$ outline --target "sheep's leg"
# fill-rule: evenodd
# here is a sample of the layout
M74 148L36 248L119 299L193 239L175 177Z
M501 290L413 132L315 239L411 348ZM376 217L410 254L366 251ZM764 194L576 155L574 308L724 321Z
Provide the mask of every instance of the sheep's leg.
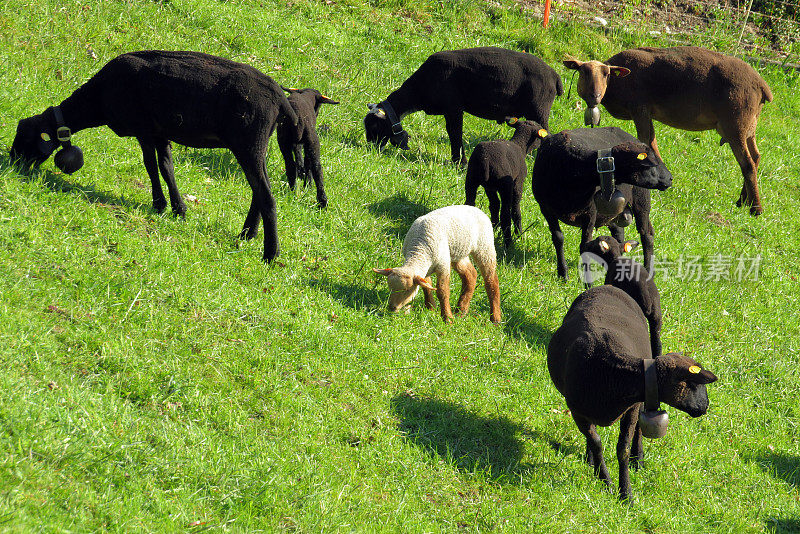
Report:
M739 165L744 179L742 193L738 202L737 206L745 205L750 206L750 213L755 216L760 215L763 211L757 180L757 168L760 161L760 157L754 137L749 137L745 141L737 131L736 135L729 137L725 135L725 139L729 141L730 146Z
M305 175L306 185L308 185L309 175L313 178L316 188L317 203L320 208L326 208L328 200L325 192L323 174L321 163L319 140L315 134L307 139L305 143L306 166L310 167Z
M500 305L500 294L499 281L496 269L496 260L480 262L476 261L484 281L485 288L489 302L490 308L490 318L493 323L498 324L502 319L502 315Z
M156 141L155 145L158 156L158 163L159 169L167 185L172 211L177 215L184 217L187 209L177 187L174 175L174 168L171 147L171 141L165 139Z
M264 142L261 150L234 151L234 154L241 166L252 191L251 208L240 236L248 236L252 233L257 232L257 212L264 223L264 250L263 257L264 261L270 262L279 255L279 244L277 232L277 221L276 204L271 189L266 167L266 161L264 156L266 149L266 142Z
M477 277L477 272L467 256L456 262L452 262L452 267L460 276L462 283L461 293L458 301L457 306L461 315L467 315L469 308L470 302L475 290Z
M294 143L289 135L279 129L277 137L280 151L284 160L288 185L291 190L295 190L298 168L295 159Z
M465 180L465 205L475 206L476 202L477 193L479 186L479 180L468 170Z
M453 316L451 309L449 297L450 295L450 274L449 270L442 272L437 272L437 277L436 292L440 305L441 316L446 323L452 322Z
M631 495L631 488L629 470L629 451L637 426L640 404L637 404L625 413L620 421L620 433L617 445L617 456L619 467L619 488L621 500L628 500Z
M648 316L647 318L649 325L651 346L652 358L659 357L662 353L662 345L660 335L662 324L662 317L656 317Z
M511 247L512 243L511 226L512 228L512 209L514 202L513 192L504 189L501 194L500 226L502 230L504 246L507 248Z
M158 213L163 213L166 208L167 204L161 185L159 176L158 165L156 157L156 149L154 144L148 142L141 138L137 138L141 148L143 156L143 162L151 182L153 205L153 209Z
M490 218L494 229L498 228L500 224L500 219L501 201L497 190L492 188L484 187L489 203Z
M579 245L579 255L583 253L588 242L592 240L593 232L596 220L596 216L590 214L588 217L584 218L584 223L581 229L581 241ZM587 279L584 279L584 285L585 289L591 288L591 283L587 283Z
M551 238L556 251L557 275L564 280L568 280L567 267L563 250L564 237L559 224L558 218L550 213L546 213L542 211L551 233Z
M521 202L524 190L524 180L520 180L518 188L515 184L512 190L511 203L511 218L514 224L515 234L519 235L522 233L521 206Z
M636 470L643 466L644 457L642 431L637 422L635 429L631 447L630 462L630 467ZM641 404L640 409L641 411Z
M432 290L422 287L423 292L424 296L424 304L427 309L433 309L435 306L434 293ZM431 276L425 278L425 281L430 285L432 285Z
M648 274L652 274L652 267L654 259L654 229L650 217L650 206L649 193L645 193L643 198L634 194L633 205L633 213L635 220L636 229L639 234L644 258L644 267Z
M250 207L244 223L243 228L239 235L239 238L249 240L253 239L257 234L259 224L261 220L261 215L254 196L252 194Z
M306 188L310 183L309 168L309 161L303 156L304 147L302 143L297 143L293 145L294 157L298 171L298 176L303 179L303 184Z
M608 227L610 231L612 237L620 243L624 243L625 239L624 234L624 228L614 224L609 224Z
M587 450L586 459L592 461L595 475L601 480L611 489L612 485L609 472L605 463L602 451L602 443L600 438L596 431L595 426L586 419L578 415L573 410L572 414L575 422L581 432L586 437Z
M451 147L451 160L461 165L466 165L467 161L463 144L463 112L459 111L458 112L445 114L446 127Z
M646 110L638 110L632 113L634 123L637 133L637 138L641 141L649 145L655 153L658 158L662 159L656 142L654 124Z

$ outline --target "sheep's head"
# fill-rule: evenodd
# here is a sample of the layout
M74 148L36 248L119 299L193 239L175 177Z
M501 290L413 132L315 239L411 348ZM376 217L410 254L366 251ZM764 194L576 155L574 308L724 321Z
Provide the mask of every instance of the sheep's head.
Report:
M659 400L673 407L685 412L692 417L698 417L706 413L709 405L706 385L714 382L718 379L713 373L703 368L701 364L690 358L679 353L668 353L657 358Z
M377 145L380 149L388 142L395 146L404 150L408 150L408 140L409 136L407 132L401 129L398 133L393 133L390 121L385 110L380 107L376 104L369 104L370 112L364 117L364 124L367 141Z
M55 150L62 146L55 158L55 163L58 168L67 174L71 174L81 168L83 164L83 155L81 150L76 146L71 145L71 131L62 124L59 128L52 116L52 107L44 113L20 120L15 137L10 150L10 160L19 162L27 167L33 165L37 166L46 161Z
M542 139L549 135L548 131L535 121L521 120L515 117L506 117L505 123L515 129L515 132L511 139L512 141L516 141L524 144L527 154L540 147Z
M607 263L609 263L614 259L619 257L624 253L631 252L635 247L639 245L638 241L631 240L621 243L611 236L599 236L581 247L581 253L591 253L597 256Z
M643 143L631 141L617 145L612 150L616 168L615 177L617 183L626 183L644 188L664 190L671 186L673 177L662 161L649 146Z
M53 152L58 148L59 143L56 137L56 129L55 124L45 119L43 114L20 120L18 124L16 134L10 150L10 159L26 165L39 165L48 159Z
M435 289L426 279L401 267L399 268L379 269L373 268L374 272L386 276L388 285L391 291L388 307L390 311L396 312L406 307L413 299L417 292L419 287L431 290Z
M563 61L563 65L567 68L573 70L577 70L579 74L577 86L578 95L583 99L590 108L596 107L602 101L607 89L609 77L614 76L624 77L630 74L630 70L624 67L608 65L599 61L595 60L584 62L569 57Z
M315 114L318 114L320 106L323 104L330 104L334 105L339 104L339 101L334 100L324 95L318 90L311 88L298 89L294 88L281 87L284 91L288 92L290 97L301 99L309 103L314 108Z

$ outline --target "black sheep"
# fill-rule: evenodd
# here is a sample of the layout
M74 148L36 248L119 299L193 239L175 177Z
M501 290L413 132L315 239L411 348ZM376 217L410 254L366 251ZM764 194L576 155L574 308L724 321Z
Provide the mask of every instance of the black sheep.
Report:
M174 51L141 51L123 54L113 59L58 106L49 108L40 114L21 120L11 149L11 158L38 165L45 161L62 143L68 145L72 134L84 129L106 125L120 137L136 137L141 147L145 166L152 184L153 208L160 213L167 207L158 177L159 169L167 185L173 212L184 216L186 209L175 182L170 141L197 148L229 148L238 161L252 190L251 204L240 237L250 239L256 235L261 217L265 227L263 259L270 261L279 254L275 203L266 169L265 155L268 142L280 115L297 124L297 118L281 88L272 79L251 66L198 52ZM56 155L56 164L66 172L74 172L82 163L58 161L64 150Z
M511 228L512 220L517 234L521 233L521 209L520 204L524 189L524 182L527 175L526 155L539 146L542 138L548 136L547 132L539 123L532 121L520 121L515 118L509 118L505 121L516 130L510 140L485 141L478 144L471 154L467 167L465 186L466 199L464 204L474 206L479 185L483 187L488 197L492 224L495 228L499 225L502 229L505 247L512 246Z
M312 176L316 186L318 206L325 208L328 202L324 187L323 175L320 158L320 147L319 138L316 131L316 121L321 104L339 104L339 102L322 95L318 90L310 88L300 89L284 88L289 93L288 100L299 120L296 125L285 121L279 123L277 129L277 136L279 147L284 159L288 184L294 190L298 173L302 178L307 187Z
M607 267L605 279L605 284L614 286L624 291L638 303L649 323L652 357L657 357L661 355L662 347L660 336L662 324L662 314L659 291L653 279L645 268L632 258L622 256L623 252L630 252L638 243L634 241L619 242L611 236L600 236L586 244L581 254L590 253L595 255L604 262Z
M421 110L429 115L444 115L451 148L452 162L467 163L462 141L464 112L480 118L502 122L507 117L523 117L537 122L547 129L550 112L555 97L564 93L561 77L541 59L531 54L493 47L482 47L434 53L396 90L379 104L369 104L370 110L364 120L367 141L382 147L387 141L406 150L408 137L400 122L404 116Z
M555 386L564 397L575 423L586 438L586 461L594 467L595 474L611 488L611 481L602 453L602 444L594 426L609 426L620 420L620 433L617 445L620 499L630 498L629 460L635 469L642 458L641 432L637 424L639 412L645 399L645 389L643 360L651 358L647 325L639 305L620 288L604 285L586 291L577 297L550 341L547 350L548 371ZM717 380L716 376L694 360L678 353L668 353L655 359L659 400L696 418L706 413L709 405L706 385Z
M549 227L556 251L558 276L567 279L567 267L563 252L563 235L558 221L582 228L581 248L591 239L594 228L608 226L613 236L620 242L624 241L624 229L632 214L641 239L645 260L645 267L650 271L654 241L654 231L649 217L651 188L663 190L671 185L673 176L651 148L617 127L567 129L544 139L537 153L532 172L532 190ZM599 213L593 198L601 185L597 170L598 150L610 149L614 161L616 188L624 197L626 205L620 215L609 216Z

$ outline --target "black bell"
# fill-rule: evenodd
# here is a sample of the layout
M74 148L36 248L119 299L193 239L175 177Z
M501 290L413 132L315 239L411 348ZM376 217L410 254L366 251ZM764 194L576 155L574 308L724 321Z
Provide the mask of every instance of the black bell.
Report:
M83 166L84 162L82 151L79 147L72 145L63 148L56 153L54 160L56 167L66 174L71 174L77 171Z
M594 200L595 205L599 214L609 217L615 217L622 213L626 206L627 202L625 198L619 190L615 189L608 200L606 199L601 189L595 193Z

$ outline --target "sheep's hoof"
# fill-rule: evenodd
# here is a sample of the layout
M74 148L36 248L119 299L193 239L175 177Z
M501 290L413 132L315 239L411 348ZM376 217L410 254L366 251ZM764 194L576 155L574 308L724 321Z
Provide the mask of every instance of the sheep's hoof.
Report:
M319 208L322 209L326 209L328 204L328 200L326 195L322 195L317 197L317 203Z
M763 208L759 205L754 205L750 207L750 214L753 216L758 216L763 213Z
M250 227L245 227L240 233L238 237L242 240L250 240L254 238L257 234L258 228L256 227L248 228Z
M174 215L182 218L185 218L187 212L187 208L185 204L182 204L178 205L173 205L172 207L172 211Z
M153 203L153 210L159 214L163 213L166 209L167 205L166 200L165 200L157 202L155 200Z

